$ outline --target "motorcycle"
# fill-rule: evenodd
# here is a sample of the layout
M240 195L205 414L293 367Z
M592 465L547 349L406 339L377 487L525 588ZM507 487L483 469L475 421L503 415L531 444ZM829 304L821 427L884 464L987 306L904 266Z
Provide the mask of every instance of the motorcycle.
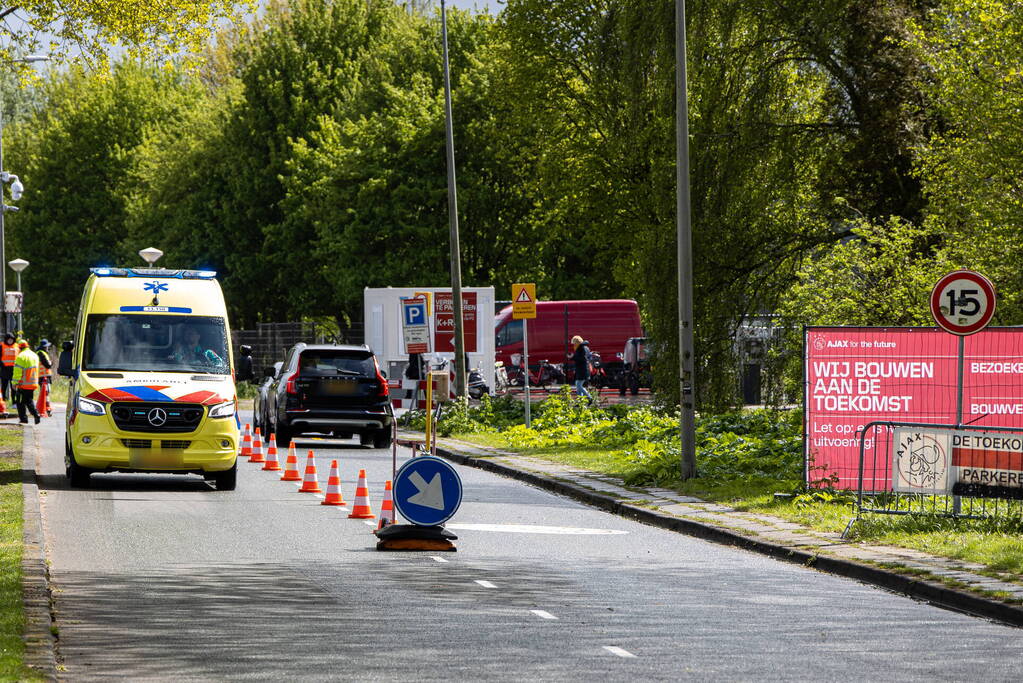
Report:
M489 394L490 391L486 384L480 369L477 367L469 370L467 381L467 391L470 397L477 400L481 398L483 394Z

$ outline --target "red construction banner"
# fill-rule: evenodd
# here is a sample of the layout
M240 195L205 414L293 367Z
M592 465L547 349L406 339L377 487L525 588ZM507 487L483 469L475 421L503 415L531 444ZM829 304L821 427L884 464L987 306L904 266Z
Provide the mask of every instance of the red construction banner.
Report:
M454 352L454 323L453 296L451 292L437 292L435 296L436 326L435 336L436 352ZM477 292L462 292L462 313L465 353L477 353Z
M910 422L943 425L955 425L957 401L958 337L937 328L891 328L815 327L805 330L805 395L804 400L808 481L817 481L837 474L837 488L857 488L859 465L859 430L872 421ZM1023 427L1023 328L990 328L964 339L963 423L975 427ZM864 490L892 490L890 463L890 432L886 443L875 443L871 435L864 441L865 461L880 464L864 472Z

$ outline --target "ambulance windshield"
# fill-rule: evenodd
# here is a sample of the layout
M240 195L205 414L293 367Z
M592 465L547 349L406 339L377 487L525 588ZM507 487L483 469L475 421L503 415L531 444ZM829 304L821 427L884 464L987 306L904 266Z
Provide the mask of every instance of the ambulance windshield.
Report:
M213 374L230 374L227 350L227 337L224 320L218 317L135 314L94 314L88 316L83 353L83 371L104 370L166 372L199 372Z

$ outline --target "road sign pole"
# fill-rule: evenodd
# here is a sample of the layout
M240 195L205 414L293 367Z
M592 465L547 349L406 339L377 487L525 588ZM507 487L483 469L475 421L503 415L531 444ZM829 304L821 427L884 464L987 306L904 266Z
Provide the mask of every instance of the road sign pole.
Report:
M523 360L524 366L523 370L525 395L525 427L531 428L531 410L529 374L528 330L528 319L523 319Z
M534 283L517 283L512 285L512 313L513 319L522 321L523 329L523 354L522 358L525 400L525 425L528 429L531 425L531 408L529 376L528 329L528 320L536 318L536 295Z
M957 398L956 421L956 428L961 429L963 420L963 398L965 343L965 336L961 335L958 338L958 357L957 380ZM961 511L961 497L957 495L953 495L953 515L959 515Z

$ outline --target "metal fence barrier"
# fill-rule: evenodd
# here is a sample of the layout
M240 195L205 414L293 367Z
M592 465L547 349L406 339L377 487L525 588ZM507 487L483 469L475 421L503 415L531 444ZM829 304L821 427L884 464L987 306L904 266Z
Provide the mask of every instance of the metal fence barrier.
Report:
M360 323L338 333L324 325L313 322L281 322L279 323L258 323L256 330L232 330L232 337L237 357L238 347L245 345L252 346L253 366L257 378L261 377L265 368L283 360L286 353L291 347L300 342L315 343L346 343L361 344L363 340L363 329Z
M989 469L991 483L980 484L961 481L950 481L948 477L962 477L962 458L978 460L977 450L952 445L957 441L962 445L975 435L991 433L1004 434L1006 439L995 439L1016 445L1023 445L1023 429L903 422L875 421L864 426L859 435L859 472L856 502L857 520L862 513L896 515L926 515L974 519L1023 514L1023 451L1017 459L1011 451L1005 451L998 461L1018 469L1015 473ZM980 462L980 468L998 467L990 462ZM898 443L897 434L903 436L904 443ZM999 480L1012 486L998 485ZM974 473L984 471L975 467Z

